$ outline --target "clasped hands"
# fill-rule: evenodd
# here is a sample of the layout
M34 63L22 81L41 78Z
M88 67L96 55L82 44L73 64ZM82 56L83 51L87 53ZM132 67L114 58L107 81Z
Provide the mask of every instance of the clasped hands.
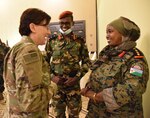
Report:
M100 92L96 93L89 88L88 87L84 87L86 88L81 89L81 95L82 95L86 97L87 97L95 102L102 102L103 100L102 92Z
M64 78L60 76L54 76L52 79L52 81L56 83L58 85L62 85L71 86L75 85L78 81L79 80L75 77L72 77Z

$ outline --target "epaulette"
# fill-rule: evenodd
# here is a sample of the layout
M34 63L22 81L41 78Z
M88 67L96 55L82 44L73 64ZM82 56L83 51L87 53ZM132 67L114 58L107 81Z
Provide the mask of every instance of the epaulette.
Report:
M135 59L139 59L144 58L144 56L142 52L138 49L137 48L133 48L131 51L134 53L134 57Z
M140 59L144 57L143 53L138 49L136 48L134 48L130 50L133 54L135 59ZM126 51L123 51L118 55L121 59L126 53Z

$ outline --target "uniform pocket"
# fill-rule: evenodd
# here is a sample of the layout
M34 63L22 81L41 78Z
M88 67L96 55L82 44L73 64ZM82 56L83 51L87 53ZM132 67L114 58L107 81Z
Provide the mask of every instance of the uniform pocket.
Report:
M112 62L111 63L103 65L102 65L101 69L102 69L104 75L107 76L113 76L113 77L118 73L120 72L120 69L122 65L122 62L115 62L117 63Z

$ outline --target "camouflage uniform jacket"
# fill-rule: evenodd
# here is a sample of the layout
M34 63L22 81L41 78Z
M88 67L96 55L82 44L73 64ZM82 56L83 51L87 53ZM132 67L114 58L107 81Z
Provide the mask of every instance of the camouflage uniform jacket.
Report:
M89 60L88 50L83 38L77 37L72 31L69 35L65 36L60 33L56 34L53 34L49 41L48 41L45 49L47 53L48 61L52 58L51 64L50 64L53 75L59 75L64 77L65 78L70 76L71 77L77 77L79 81L88 71L88 66L90 59ZM73 88L79 88L79 83L78 81L78 84L72 87ZM66 88L66 86L59 86L59 87L63 88L62 87Z
M4 85L3 76L3 65L4 59L6 54L10 48L7 46L0 40L0 93L3 93L4 89Z
M1 41L0 39L0 75L2 75L3 71L3 64L4 58L6 54L10 48L7 46L2 42Z
M147 83L149 76L149 71L147 63L145 58L142 52L135 47L136 43L134 42L130 42L128 46L128 43L123 46L118 48L118 49L107 46L101 51L99 55L99 59L93 64L92 69L93 70L91 74L89 82L90 88L91 89L97 93L102 91L104 102L96 103L94 103L91 99L87 108L91 111L96 111L92 113L94 113L103 118L109 117L112 118L143 118L142 98L142 94L145 92Z
M3 118L48 118L47 107L52 94L50 83L50 76L48 63L46 62L37 46L33 42L29 37L24 36L21 41L14 46L7 54L5 58L4 65L4 79L6 84L7 100L7 107L6 111Z

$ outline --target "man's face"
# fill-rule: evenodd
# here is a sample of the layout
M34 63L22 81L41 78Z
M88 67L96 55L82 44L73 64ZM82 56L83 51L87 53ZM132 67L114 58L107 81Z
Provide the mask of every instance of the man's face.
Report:
M71 17L67 17L60 19L59 24L60 24L60 28L65 32L66 31L72 27L74 23Z

